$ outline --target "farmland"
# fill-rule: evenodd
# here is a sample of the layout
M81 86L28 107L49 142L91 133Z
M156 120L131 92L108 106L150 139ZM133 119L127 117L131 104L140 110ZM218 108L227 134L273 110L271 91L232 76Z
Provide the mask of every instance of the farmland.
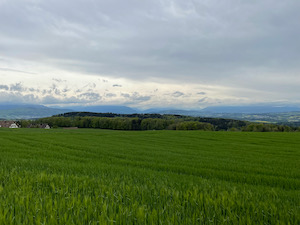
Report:
M300 224L300 133L268 133L181 131L118 131L90 129L67 130L59 129L46 130L40 129L20 129L14 130L1 128L0 133L0 224Z

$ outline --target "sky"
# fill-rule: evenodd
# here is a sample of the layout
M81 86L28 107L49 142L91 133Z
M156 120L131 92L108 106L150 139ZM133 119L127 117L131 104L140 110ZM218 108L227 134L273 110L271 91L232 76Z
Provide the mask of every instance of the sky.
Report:
M152 107L198 109L213 105L234 105L257 104L300 104L300 1L290 0L281 1L261 0L246 1L236 0L102 0L0 0L0 102L40 104L51 106L90 105L123 105L144 109Z

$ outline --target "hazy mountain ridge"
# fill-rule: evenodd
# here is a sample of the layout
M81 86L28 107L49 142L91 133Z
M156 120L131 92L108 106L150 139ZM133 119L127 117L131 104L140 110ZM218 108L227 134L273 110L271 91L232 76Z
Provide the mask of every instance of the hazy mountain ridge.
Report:
M69 107L73 110L72 111L82 112L86 112L105 113L113 113L128 114L132 114L137 113L140 111L126 106L110 105L98 105L96 106L79 106Z
M250 105L248 106L212 106L204 108L201 112L220 113L241 113L252 114L271 113L280 113L287 112L300 111L300 107L296 106L283 106L263 105Z
M3 119L32 119L46 117L51 116L57 114L73 111L69 109L61 109L51 108L41 105L29 105L21 104L19 105L0 105L0 118Z
M129 114L138 113L138 111L129 107L123 106L107 106L109 105L101 106L77 106L65 108L55 108L49 107L42 105L20 104L0 104L0 117L2 120L9 119L30 119L47 117L59 114L76 111L79 112L85 111L84 112L114 113Z
M76 106L65 108L51 108L43 105L21 104L0 104L0 118L5 119L29 119L46 117L71 112L83 112L106 113L129 114L142 113L143 114L149 113L166 114L181 115L199 117L206 117L219 118L243 120L262 122L279 123L300 123L300 107L296 106L281 106L267 105L263 106L261 105L239 106L220 106L208 107L201 110L189 110L166 108L151 108L144 110L135 109L130 107L117 105L108 105L86 106Z

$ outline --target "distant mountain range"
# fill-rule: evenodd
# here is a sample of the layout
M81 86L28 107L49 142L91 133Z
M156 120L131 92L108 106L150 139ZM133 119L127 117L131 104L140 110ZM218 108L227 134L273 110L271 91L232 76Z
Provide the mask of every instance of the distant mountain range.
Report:
M187 110L167 108L152 108L145 110L134 109L126 106L110 105L86 106L74 106L66 108L52 108L41 105L21 104L6 104L2 103L0 106L0 119L30 119L46 117L69 112L84 112L107 113L127 114L142 113L173 114L190 116L205 117L225 118L254 121L268 121L272 122L281 121L290 121L292 117L292 121L300 122L300 107L296 106L283 106L265 105L263 106L259 105L237 106L218 106L208 107L201 110Z
M0 118L5 120L10 119L33 119L37 118L48 117L54 115L69 112L73 110L68 109L63 109L51 108L41 105L37 105L17 104L0 104Z
M251 105L249 106L216 106L208 107L202 110L201 111L201 112L220 113L244 113L248 114L265 113L278 113L287 112L300 111L300 107L296 106L274 106L270 105L264 106Z
M70 107L72 111L83 112L87 112L106 113L114 113L125 114L129 114L138 113L139 111L129 107L125 106L107 105L99 105L97 106L78 106Z
M110 106L106 105L100 106L76 106L65 108L58 108L47 107L42 105L20 104L0 104L0 119L4 120L11 119L32 119L52 116L69 112L91 112L106 113L110 113L129 114L140 113L141 111L128 107L124 106Z

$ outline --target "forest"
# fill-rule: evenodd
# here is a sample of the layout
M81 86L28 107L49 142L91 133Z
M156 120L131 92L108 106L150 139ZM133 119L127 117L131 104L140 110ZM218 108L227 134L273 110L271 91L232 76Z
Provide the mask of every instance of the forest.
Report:
M77 112L72 112L34 120L23 120L18 123L23 127L38 127L42 124L49 124L52 128L65 127L92 128L119 130L193 130L216 131L226 131L271 132L283 132L300 131L300 127L294 127L285 125L266 123L257 123L245 121L230 119L195 117L179 115L144 114L125 114L103 113Z

